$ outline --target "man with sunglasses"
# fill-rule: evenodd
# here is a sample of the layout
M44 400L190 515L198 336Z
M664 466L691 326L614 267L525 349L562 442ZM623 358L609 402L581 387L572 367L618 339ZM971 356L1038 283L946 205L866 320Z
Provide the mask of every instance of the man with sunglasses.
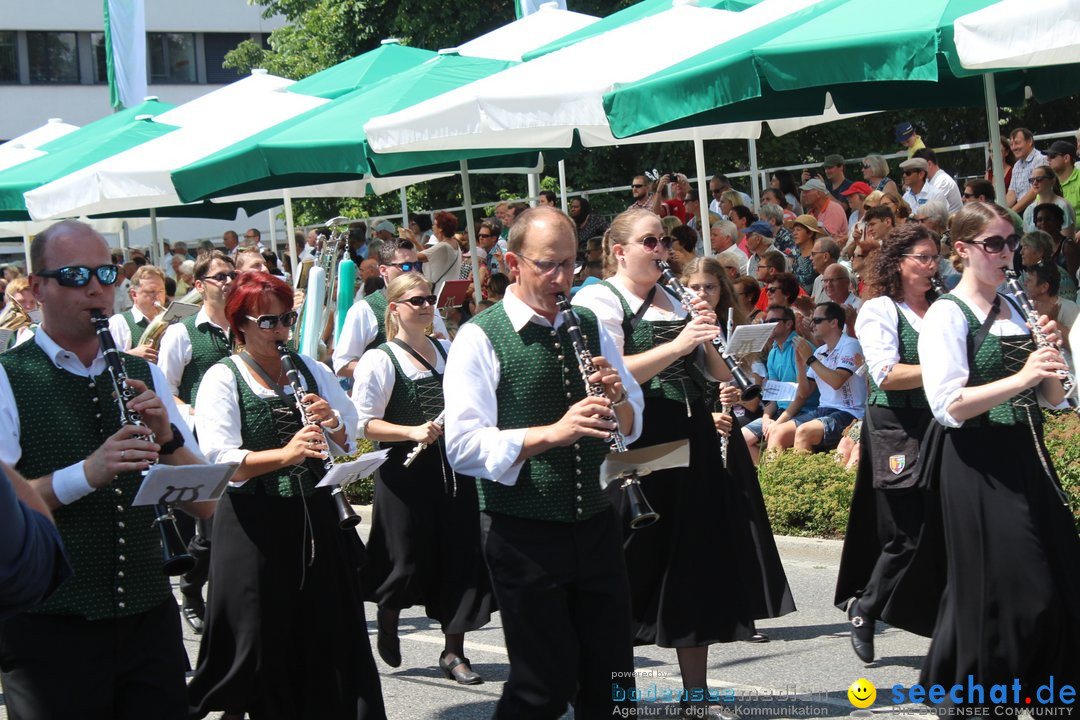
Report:
M384 288L369 294L351 306L345 317L341 332L334 347L332 358L333 369L339 377L352 378L356 364L363 353L386 342L385 329L385 317L388 304ZM386 285L401 274L409 272L422 273L423 265L417 258L417 253L412 242L404 238L378 245L377 253L379 265L378 270ZM435 312L433 326L436 335L444 338L449 336L440 314Z
M503 300L461 327L448 358L444 382L447 456L456 471L476 477L481 513L482 544L500 609L511 660L510 674L493 717L561 718L572 699L580 718L610 717L620 707L613 696L634 687L628 580L622 550L622 524L599 484L599 467L608 450L606 438L618 422L628 444L640 435L642 396L610 336L589 310L575 309L589 349L599 370L588 379L603 388L601 397L587 395L566 325L558 311L556 295L569 293L576 258L577 232L572 220L552 207L528 209L512 228L506 262L519 280L508 288Z
M651 209L653 194L651 190L652 184L645 175L638 175L633 178L631 184L631 190L633 201L627 209L634 208Z
M917 213L919 208L930 200L937 199L947 202L942 192L928 181L928 163L924 158L914 157L899 164L903 174L903 183L906 189L902 199L911 207L913 213Z
M956 181L938 165L936 155L933 150L926 148L921 148L914 153L913 157L925 159L927 165L927 181L941 192L950 214L959 210L962 206L962 196Z
M31 290L42 306L43 322L32 340L0 356L0 461L17 468L52 511L75 574L33 612L11 617L0 626L0 671L8 711L17 718L106 717L186 718L185 670L187 662L175 600L161 565L160 539L151 507L131 505L150 462L179 465L203 462L190 431L175 407L161 371L140 358L124 355L124 365L137 396L127 405L142 416L148 428L121 426L113 388L90 312L110 313L119 272L101 235L83 223L65 220L38 234L31 247ZM182 506L195 515L209 515L213 502ZM147 429L154 434L154 442L147 441Z

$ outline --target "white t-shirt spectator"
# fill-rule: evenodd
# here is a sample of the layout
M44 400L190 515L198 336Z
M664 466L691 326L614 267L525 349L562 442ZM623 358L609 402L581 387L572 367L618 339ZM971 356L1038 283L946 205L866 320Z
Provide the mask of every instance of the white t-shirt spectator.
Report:
M942 193L950 214L958 211L962 206L962 194L955 180L943 170L939 168L933 177L928 179L929 184L931 184Z
M927 180L919 193L915 194L908 187L903 195L903 199L910 207L913 214L917 213L919 208L931 200L939 199L948 204L947 200L943 193L928 180Z
M807 367L807 377L816 381L820 396L819 407L841 409L859 418L863 418L867 394L867 384L864 374L859 371L863 363L861 346L856 339L844 334L831 351L823 344L814 351L814 355L829 369L845 369L852 373L848 380L837 390L824 381L819 381L814 370L816 362Z

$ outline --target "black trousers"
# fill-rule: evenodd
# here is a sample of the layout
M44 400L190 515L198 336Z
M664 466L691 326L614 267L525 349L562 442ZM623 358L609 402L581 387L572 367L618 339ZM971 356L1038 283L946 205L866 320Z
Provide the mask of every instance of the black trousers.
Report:
M176 601L171 597L146 613L114 620L88 620L75 616L21 614L0 624L0 674L9 720L183 720L187 715L185 676L187 665Z
M177 513L178 520L181 516L187 517L193 531L189 535L185 535L182 529L182 537L188 541L187 548L188 552L195 560L195 566L180 578L179 588L185 599L185 604L197 607L203 606L203 599L202 590L208 579L210 564L211 541L213 522L213 517L194 520L183 513Z
M623 555L621 522L612 508L581 523L560 523L517 518L488 512L481 513L482 544L502 618L510 662L510 673L494 715L498 719L561 718L569 702L573 702L578 720L612 717L614 709L636 705L625 699L627 690L634 687L633 658L628 581Z

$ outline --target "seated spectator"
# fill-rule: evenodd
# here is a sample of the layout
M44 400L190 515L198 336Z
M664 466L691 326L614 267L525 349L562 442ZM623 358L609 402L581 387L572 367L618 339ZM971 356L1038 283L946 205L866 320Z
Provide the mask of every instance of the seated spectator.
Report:
M1012 168L1015 161L1009 142L1005 137L999 135L999 148L1002 158L1002 163L1004 174L1004 187L1007 188L1011 185ZM988 149L986 161L986 171L983 178L992 185L994 178L991 151Z
M673 229L670 235L673 239L672 248L669 254L669 263L677 275L681 273L683 268L696 257L696 249L698 238L697 232L687 225L681 225Z
M1022 213L1028 205L1034 202L1036 193L1030 182L1030 177L1035 168L1047 165L1048 161L1045 155L1035 148L1033 134L1029 129L1021 127L1013 130L1009 136L1010 148L1015 159L1012 175L1007 187L1006 204L1017 213Z
M743 276L736 279L733 284L737 302L750 323L760 322L758 319L764 312L756 307L757 302L762 293L761 285L753 277Z
M840 242L845 242L848 234L848 225L847 214L843 206L834 199L826 187L823 181L815 178L809 180L800 187L802 194L802 203L807 213L813 216L824 231ZM798 217L794 223L799 222Z
M753 204L751 198L743 192L734 190L730 181L724 174L715 174L709 181L708 186L712 199L709 206L710 211L726 217L727 210L722 209L720 199L725 191L734 191L740 200L731 204L741 204L749 207Z
M848 202L851 212L848 219L849 232L842 246L842 255L850 256L849 246L853 246L862 236L865 211L865 201L872 191L869 185L860 181L850 184L843 193Z
M745 203L741 193L729 188L721 193L719 200L719 208L720 214L727 218L734 207L749 207L749 203Z
M648 178L644 175L638 175L633 177L631 184L632 202L628 207L628 209L638 208L651 210L653 197L652 184Z
M770 304L778 304L789 305L790 301L779 302L770 299L768 288L780 273L786 273L787 260L783 254L775 250L768 250L762 257L755 268L754 276L761 288L761 293L754 306L761 312L764 312ZM792 280L794 284L795 296L797 296L800 289L792 274Z
M854 338L855 322L858 311L862 305L862 300L851 291L851 278L846 268L837 262L824 269L822 276L823 286L827 300L839 305L845 310L846 332Z
M826 187L833 198L844 207L846 211L851 212L847 201L846 192L852 183L846 177L844 169L844 157L837 154L831 154L824 157L822 170L825 180Z
M495 302L502 300L510 283L510 278L506 275L502 273L493 273L488 277L487 286L487 296L491 301Z
M551 191L543 190L538 193L538 205L545 205L555 207L558 205L557 197L555 193Z
M955 180L938 165L936 153L928 148L921 148L912 157L924 159L927 164L927 181L941 192L950 214L959 210L962 205L961 193Z
M1048 165L1038 167L1032 170L1030 177L1031 184L1036 193L1035 198L1024 211L1022 217L1024 232L1030 232L1036 229L1034 218L1036 208L1044 204L1051 204L1056 205L1063 211L1064 219L1062 230L1064 236L1071 237L1075 235L1076 230L1076 214L1074 208L1062 195L1062 188L1052 169Z
M814 280L817 274L813 267L812 254L816 240L829 234L819 225L816 218L811 215L805 214L797 217L792 226L792 232L798 253L793 257L792 270L803 290L808 293L812 292ZM814 191L821 195L827 195L822 191Z
M927 202L912 213L911 221L920 223L940 237L947 230L950 211L943 200L938 199Z
M770 188L780 191L787 202L787 208L791 210L796 216L803 213L803 209L799 199L798 183L792 172L788 170L777 170L770 176Z
M895 218L890 205L884 204L868 209L865 216L865 226L863 238L859 245L865 255L877 248L895 226Z
M1066 270L1054 262L1055 243L1049 234L1040 230L1036 230L1022 235L1020 243L1020 255L1023 271L1029 272L1041 265L1048 265L1056 268L1059 275L1059 283L1054 294L1068 300L1076 301L1078 287Z
M760 221L768 222L772 229L772 247L789 257L795 253L795 243L791 232L786 225L787 221L787 214L779 206L772 204L763 204L759 212ZM793 222L796 216L792 216L789 221ZM771 191L775 194L778 191Z
M908 204L909 208L913 211L930 200L937 199L945 200L944 194L936 187L929 182L928 178L929 174L927 161L922 158L914 157L900 164L904 178L905 192L902 199Z
M684 224L678 217L672 215L668 215L661 218L661 226L665 235L671 236L675 228Z
M759 217L761 217L761 209L768 205L777 206L781 212L781 224L787 223L794 220L797 215L794 211L788 199L781 190L774 188L767 188L762 192L761 201L761 208L759 208Z
M874 191L886 192L890 191L898 194L897 184L889 176L889 169L887 160L882 155L872 154L864 157L862 164L862 173L864 181Z
M926 147L920 135L916 131L912 123L906 121L897 124L894 130L896 142L906 148L909 159L919 149Z
M1045 315L1050 319L1056 321L1066 350L1072 352L1068 337L1080 313L1080 306L1072 299L1067 299L1059 296L1061 281L1060 268L1048 262L1041 262L1027 268L1025 272L1025 289L1039 315ZM1072 358L1075 360L1075 351Z
M794 275L788 272L782 272L775 275L773 279L765 288L770 301L770 305L778 305L782 307L791 307L800 296L802 292Z
M729 219L736 227L740 234L739 246L745 253L749 254L749 251L745 244L745 234L750 225L757 221L757 217L747 206L734 206L728 215Z
M854 420L862 418L865 408L867 389L865 377L859 371L864 362L858 340L844 333L846 318L844 309L832 301L817 304L813 317L816 336L820 344L815 351L811 345L800 338L792 354L795 361L799 388L796 398L809 398L815 392L820 392L819 401L812 417L794 417L781 422L770 432L769 449L792 447L801 452L813 452L831 450L838 445L844 431Z
M816 276L813 283L810 295L816 303L825 302L827 298L824 290L822 274L830 266L838 263L840 254L840 246L831 237L823 237L815 241L811 254L812 265Z
M267 270L270 274L280 277L285 276L279 265L279 259L277 254L271 250L265 250L262 254Z
M265 260L261 251L254 247L241 247L236 250L235 257L235 270L237 273L248 272L267 272L267 268Z
M584 263L580 271L575 277L575 282L571 289L571 295L574 294L583 287L599 282L603 279L603 261L599 260L592 260Z
M1080 247L1071 237L1065 236L1062 230L1065 218L1063 211L1055 204L1045 203L1035 207L1035 224L1036 228L1048 234L1054 243L1054 249L1051 256L1054 263L1064 268L1070 278L1076 277L1080 266Z
M746 245L750 255L749 260L741 274L756 276L756 269L760 262L763 255L772 249L773 237L772 238L773 228L769 223L758 219L747 228L746 239Z
M719 259L721 255L726 254L733 264L745 266L749 258L737 245L738 237L738 231L733 223L727 220L721 220L711 225L710 240L714 255Z
M584 247L589 239L603 235L607 228L607 222L602 218L593 214L590 202L584 197L575 197L569 202L570 216L574 221L578 229L579 247Z
M765 323L776 323L771 334L772 347L767 355L766 366L768 380L798 384L800 373L805 375L805 358L800 371L795 357L795 348L802 342L794 330L795 316L791 308L781 305L772 305L766 310ZM771 401L764 404L762 416L742 427L742 432L754 463L758 462L761 442L764 438L769 448L773 447L775 429L793 418L798 418L802 421L814 418L817 405L816 391L790 401Z

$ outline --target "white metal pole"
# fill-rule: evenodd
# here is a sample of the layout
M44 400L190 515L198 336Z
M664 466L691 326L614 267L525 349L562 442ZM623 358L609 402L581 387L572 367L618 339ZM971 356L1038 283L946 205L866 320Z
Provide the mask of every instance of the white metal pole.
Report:
M1004 170L1000 147L1000 129L997 98L993 73L986 73L983 77L988 135L988 148L991 158L994 188L997 199L1002 205L1006 205L1006 189L1004 183Z
M565 213L569 213L568 206L566 180L566 169L564 160L560 160L558 163L558 172L560 188L562 210Z
M476 235L475 222L472 204L471 186L468 173L467 161L463 159L460 163L460 171L462 179L463 196L468 236L473 283L474 301L478 307L482 299L480 283L479 262L476 241Z
M157 221L157 212L155 208L150 208L150 221L151 241L152 253L157 255L155 264L159 266L163 264L164 256L164 245L163 240L159 237L159 233Z
M751 182L751 195L754 207L751 209L755 210L760 207L760 190L758 174L758 160L756 144L756 139L752 138L748 140L748 147L750 164Z
M121 248L123 256L125 262L130 259L129 252L130 244L128 224L126 220L121 223L120 234Z
M299 281L300 275L300 265L296 243L293 210L290 190L286 189L283 192L283 197L285 210L286 230L286 240L287 246L291 260L292 278L295 287Z
M31 259L31 238L30 234L23 234L23 242L26 266L26 272L28 276L32 272Z
M402 223L402 227L409 227L409 218L406 188L400 188L400 200Z
M269 250L277 255L276 223L276 218L275 214L276 208L272 208L267 211L269 222Z
M535 207L538 205L539 189L539 174L530 173L527 175L528 185L528 200L530 207Z
M702 239L704 253L706 257L713 257L710 235L708 186L708 177L706 173L703 139L695 127L693 139L695 156L695 161L699 198L699 213L698 226Z

